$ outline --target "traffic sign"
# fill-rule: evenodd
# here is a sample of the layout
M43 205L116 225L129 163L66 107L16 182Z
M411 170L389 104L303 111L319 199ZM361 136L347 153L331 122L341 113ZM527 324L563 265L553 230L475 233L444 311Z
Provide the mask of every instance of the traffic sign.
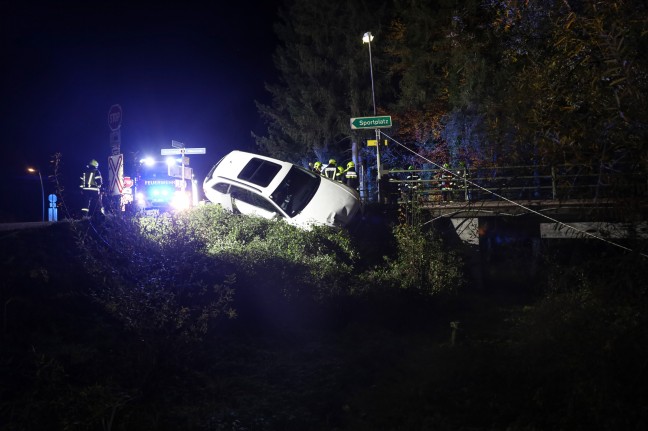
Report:
M120 105L116 104L110 107L108 115L108 123L111 130L114 131L118 130L120 128L122 119L122 109Z
M183 149L177 148L173 148L169 149L161 149L161 155L177 155L182 154L184 153Z
M168 168L168 175L175 178L188 179L192 179L193 171L191 167L176 165L169 165Z
M189 154L206 154L206 149L204 148L173 148L169 149L161 149L161 155L168 155Z
M370 146L377 146L378 140L367 140L367 145ZM382 143L381 145L387 146L388 145L388 141L385 139Z
M392 127L392 121L391 116L377 116L375 117L359 117L350 119L351 128L352 130L363 129L367 129L388 128Z
M184 154L206 154L206 149L204 148L184 148Z
M109 175L109 188L112 196L121 195L123 188L123 153L118 155L108 157Z

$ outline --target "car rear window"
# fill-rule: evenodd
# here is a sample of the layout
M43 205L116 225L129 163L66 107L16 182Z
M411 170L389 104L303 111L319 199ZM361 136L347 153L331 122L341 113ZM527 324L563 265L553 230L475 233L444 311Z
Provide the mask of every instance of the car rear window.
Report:
M252 158L245 166L238 175L238 179L250 182L261 187L267 187L281 169L281 165L272 162L257 158Z

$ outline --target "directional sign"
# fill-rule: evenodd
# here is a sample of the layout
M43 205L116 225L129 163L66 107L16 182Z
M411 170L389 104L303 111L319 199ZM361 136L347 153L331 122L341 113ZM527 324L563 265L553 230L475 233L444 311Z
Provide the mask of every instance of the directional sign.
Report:
M184 154L184 149L178 148L172 148L170 149L161 149L161 155L175 155Z
M161 155L168 155L189 154L206 154L206 149L204 148L173 148L169 149L161 149Z
M352 130L363 129L367 129L388 128L392 127L392 121L391 116L378 116L376 117L359 117L350 119L351 128Z
M206 149L204 148L184 148L184 154L206 154Z

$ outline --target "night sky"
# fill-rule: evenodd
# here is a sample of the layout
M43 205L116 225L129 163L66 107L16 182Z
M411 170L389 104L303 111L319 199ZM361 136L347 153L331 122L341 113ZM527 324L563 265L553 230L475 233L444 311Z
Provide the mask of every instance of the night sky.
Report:
M172 140L182 141L188 147L206 148L207 154L190 156L191 164L200 183L211 166L231 149L256 150L251 133L265 134L265 129L253 101L270 101L263 84L274 81L272 58L276 43L272 28L276 18L277 2L236 2L226 5L222 2L205 3L165 2L144 5L116 2L38 2L22 1L4 5L1 20L3 71L1 102L4 152L7 156L1 178L0 221L36 221L41 219L41 190L38 176L26 173L26 166L38 166L42 170L46 196L54 191L54 185L48 181L53 153L62 153L61 177L68 193L77 193L79 177L86 163L93 158L98 159L104 177L108 177L107 159L111 153L108 111L114 103L122 106L121 150L125 158L125 176L135 152L159 156L161 148L170 148Z

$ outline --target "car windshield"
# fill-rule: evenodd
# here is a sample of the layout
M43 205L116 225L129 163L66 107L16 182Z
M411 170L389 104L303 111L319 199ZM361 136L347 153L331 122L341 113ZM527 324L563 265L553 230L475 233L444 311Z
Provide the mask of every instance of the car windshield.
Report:
M284 179L270 197L287 215L291 218L300 213L311 200L315 194L321 181L320 176L295 166L293 166Z

